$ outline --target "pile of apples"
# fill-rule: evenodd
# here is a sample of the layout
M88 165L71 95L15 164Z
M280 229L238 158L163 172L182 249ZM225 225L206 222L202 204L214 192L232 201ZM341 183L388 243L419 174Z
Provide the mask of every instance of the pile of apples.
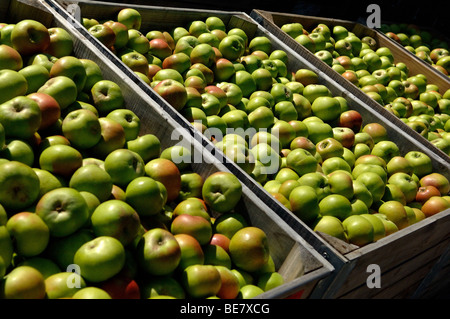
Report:
M115 19L101 23L93 19L83 18L83 23L90 33L105 44L159 94L207 136L229 157L294 214L313 229L336 237L359 246L363 246L444 210L450 208L449 196L450 184L446 176L433 171L432 160L423 152L415 150L402 155L397 144L388 139L386 128L381 123L365 123L360 113L349 108L344 98L332 95L327 86L319 83L318 75L307 68L288 72L289 61L285 50L273 50L271 40L264 36L249 37L244 30L237 28L227 30L223 20L212 16L203 21L193 21L187 26L179 26L169 30L139 30L142 22L140 12L131 8L121 9ZM115 23L117 30L128 30L128 42L117 47L113 40L106 43L97 31ZM238 134L250 129L257 130L254 135ZM216 134L210 134L209 130L225 133L221 138Z
M394 63L394 57L389 47L381 47L373 37L367 36L360 38L343 26L339 25L331 27L321 23L309 31L305 30L301 24L297 22L282 25L281 29L313 53L321 60L363 91L371 98L398 117L414 130L427 139L439 149L448 155L450 154L450 137L448 133L450 129L450 89L443 93L438 86L429 82L426 76L422 74L410 75L407 65L402 62ZM449 72L450 60L447 49L440 48L432 51L423 45L419 46L420 41L413 44L424 54L427 50L430 55L430 59L435 61L442 71Z
M266 232L250 224L242 199L242 184L233 174L225 172L215 172L205 178L191 170L190 161L175 160L177 153L172 151L175 146L162 149L158 137L149 133L143 133L141 119L127 107L119 84L103 78L102 71L94 61L73 56L73 42L69 33L59 27L47 28L38 21L26 19L13 24L1 24L0 69L0 299L101 299L198 298L248 299L284 283L283 278L275 269Z
M417 26L408 24L392 24L382 24L380 30L388 37L395 41L439 71L448 76L450 69L449 47L447 42L438 38L433 36L429 31L420 30Z

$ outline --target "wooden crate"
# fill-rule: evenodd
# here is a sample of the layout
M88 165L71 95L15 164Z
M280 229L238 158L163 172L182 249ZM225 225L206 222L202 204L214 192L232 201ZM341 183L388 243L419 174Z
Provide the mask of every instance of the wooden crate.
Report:
M128 76L109 59L105 59L100 49L85 39L85 34L78 32L71 22L60 15L49 5L39 0L11 0L1 2L0 11L0 20L11 23L28 18L37 20L49 27L58 26L69 32L74 42L74 55L79 58L90 59L99 65L103 73L104 78L118 83L124 96L126 107L132 110L141 120L141 134L152 133L160 139L162 149L175 145L179 142L170 138L173 130L177 130L189 137L190 133L166 113L162 111L160 105L142 92L138 85L130 80ZM268 237L271 253L277 269L283 276L285 280L285 284L263 294L257 298L277 299L295 296L302 298L307 298L318 282L322 281L335 271L334 267L317 252L295 231L256 196L250 188L243 184L243 197L238 206L239 211L247 218L251 224L264 230ZM210 153L204 153L203 162L197 163L192 163L192 170L198 173L204 178L218 171L234 172L214 159ZM196 139L189 139L192 149L202 153L202 145Z
M339 270L335 275L328 278L325 285L317 285L317 291L313 291L312 296L331 298L337 297L338 290L354 278L358 285L365 283L365 279L361 281L367 272L362 272L360 267L355 267L359 261L364 260L383 265L382 272L406 262L416 254L420 255L435 245L445 241L449 233L448 228L440 228L440 224L448 222L450 216L445 211L434 218L400 231L394 236L388 236L381 241L362 248L346 244L326 236L320 236L298 219L250 177L239 169L233 168L243 183L250 187L266 205L272 209L307 241ZM297 51L286 45L285 38L279 38L255 22L245 14L239 13L215 11L201 11L190 9L177 9L143 6L130 6L138 9L142 13L144 24L147 18L148 24L143 26L144 30L149 30L155 28L162 29L177 26L182 22L187 23L195 19L203 19L213 14L223 19L228 27L239 27L244 29L250 37L264 35L270 38L274 49L281 49L287 52L289 60L288 69L292 71L301 68L307 68L315 71L319 76L319 82L326 85L335 96L343 96L347 101L350 108L358 110L367 122L376 122L384 125L388 131L389 139L397 141L402 154L412 150L421 150L432 158L434 169L450 177L448 157L441 157L431 148L427 147L413 135L405 132L404 123L383 108L379 110L365 102L364 95L356 94L349 89L347 83L336 81L336 75L325 73L318 65L316 61L305 58L304 53L307 49L301 48ZM94 18L111 16L117 13L119 9L129 5L113 5L99 2L83 1L78 1L83 16ZM156 96L150 87L132 73L128 72L132 80L138 84L145 93L152 97L160 103L162 109L172 111L166 102ZM423 241L422 235L428 225L440 229L441 234L428 241ZM383 263L382 256L387 253L400 256L398 264ZM127 70L121 61L105 48L104 52L107 58L112 60L118 67ZM421 250L417 251L411 248L411 238L422 241ZM425 273L417 273L414 281L419 282L424 278ZM434 258L439 258L442 251L438 249L431 252ZM370 295L361 292L357 298L370 298ZM201 136L202 144L206 146L212 144ZM232 162L223 163L228 167L237 166ZM404 240L405 249L396 243ZM90 38L91 43L97 43L96 39ZM180 117L176 111L170 114ZM419 269L423 264L414 264ZM199 132L191 131L197 137ZM161 24L156 24L161 20Z
M421 74L426 76L429 84L433 84L437 85L442 93L450 88L450 78L441 73L419 58L412 54L402 46L375 29L371 29L359 23L345 20L274 12L255 9L250 15L252 18L277 37L281 39L291 48L309 60L316 61L315 65L323 72L345 87L353 94L375 109L381 112L382 106L362 92L360 88L345 79L338 73L291 37L281 30L281 26L287 23L298 22L302 24L306 30L310 31L320 23L324 23L331 28L337 25L342 25L359 37L369 36L375 39L380 47L386 47L390 49L394 58L394 63L402 62L406 64L409 70L411 76ZM425 138L407 126L397 122L402 127L422 143L425 147L434 149L437 154L444 158L448 158L449 156L437 148Z

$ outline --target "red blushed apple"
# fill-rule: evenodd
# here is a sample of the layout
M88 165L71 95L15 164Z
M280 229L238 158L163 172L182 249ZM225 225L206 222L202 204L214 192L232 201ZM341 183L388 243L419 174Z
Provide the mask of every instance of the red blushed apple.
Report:
M450 202L448 201L444 198L440 196L432 196L423 204L421 209L423 213L424 213L426 217L429 217L450 208Z
M361 115L358 111L354 110L350 110L342 112L339 118L339 126L343 127L347 127L351 129L356 133L360 132L362 125L363 120Z
M95 25L88 29L88 31L92 36L96 38L103 44L108 48L111 48L114 44L116 35L115 34L113 30L113 29L106 25L102 24L97 24L99 25Z
M349 70L344 72L340 75L355 85L358 85L359 80L355 72Z
M442 196L444 196L448 194L450 190L450 183L448 179L443 175L439 173L435 172L425 176L420 179L420 186L426 186L431 185L436 187L440 192Z
M48 29L41 23L35 20L29 19L24 19L16 24L11 32L11 42L14 48L22 55L28 56L37 53L42 52L49 46L50 42L50 37Z
M205 92L209 93L215 96L219 100L221 108L222 107L224 107L227 103L227 96L224 90L223 90L217 86L213 85L209 85L205 87Z
M348 56L340 56L335 59L339 62L339 64L343 66L345 70L347 70L351 69L352 65L351 58Z
M182 109L186 103L187 99L187 94L186 89L183 84L175 80L171 79L165 79L160 82L155 86L154 90L165 100L178 111Z
M182 234L187 234L193 237L198 241L200 245L206 245L211 239L213 230L211 222L200 216L191 215L187 214L183 214L175 217L172 222L170 231L173 235Z
M416 201L420 203L424 203L425 202L429 199L434 196L441 196L441 194L439 190L434 186L429 185L427 186L423 186L419 187L416 196Z
M181 175L179 170L177 166L171 161L167 159L160 158L156 158L148 162L145 166L145 174L157 181L161 182L165 187L167 191L167 201L169 202L174 200L178 197L181 187Z
M104 24L111 28L114 32L115 33L115 37L114 48L116 49L120 49L126 46L126 45L128 41L128 28L122 23L115 21L108 21L104 23Z
M190 58L186 53L180 52L179 53L175 53L170 55L163 60L162 63L162 68L166 69L170 68L176 70L182 74L189 70L190 65L191 67L191 62Z
M172 54L172 50L169 45L165 40L157 38L150 40L149 43L150 47L148 52L162 60L163 60Z
M216 265L216 269L219 271L221 280L221 285L220 289L217 293L217 297L221 299L235 299L239 295L240 289L239 281L237 277L228 267Z
M217 245L222 247L227 253L229 253L229 249L230 239L226 236L222 234L218 233L214 233L212 237L209 243L209 244L213 245Z
M177 268L183 270L191 265L198 264L203 264L205 259L204 252L200 244L197 239L190 235L182 233L179 233L174 236L180 246L181 250L181 259L179 264Z
M387 131L385 127L379 123L373 122L374 123L369 123L367 124L363 127L362 132L368 133L372 138L375 144L379 142L379 141L386 140L387 138Z
M0 46L0 69L10 69L15 71L19 71L23 66L23 62L22 57L18 51L8 45L2 44Z
M162 69L161 67L155 64L149 64L148 67L148 78L150 81L151 82L153 77L156 73Z
M122 273L120 273L115 276L105 281L100 284L100 288L106 291L110 295L112 299L140 299L140 289L138 283L134 279L130 278Z
M39 130L45 129L49 127L55 123L60 118L61 112L60 107L57 101L51 96L45 93L34 92L27 96L35 101L36 101L41 111L41 122Z

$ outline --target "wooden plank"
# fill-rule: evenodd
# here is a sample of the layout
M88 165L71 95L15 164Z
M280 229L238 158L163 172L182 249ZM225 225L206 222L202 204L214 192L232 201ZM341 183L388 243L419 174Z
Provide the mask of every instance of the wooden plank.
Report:
M402 263L389 269L381 268L382 272L380 280L381 288L368 288L366 283L367 277L371 274L366 272L360 279L351 282L352 285L357 284L359 285L350 288L350 282L342 288L335 297L344 299L353 298L369 298L373 299L380 298L400 298L411 297L423 279L431 269L437 260L437 253L445 250L449 242L442 242L436 246L428 249L410 259L405 260L401 258L397 259ZM360 272L355 271L355 275Z
M437 294L440 289L446 288L448 293L450 293L450 278L448 275L450 272L450 244L448 244L445 252L444 252L439 259L433 266L431 270L414 293L413 298L422 298L427 296L431 294Z
M371 298L378 294L382 291L386 290L385 294L390 294L393 296L398 293L394 290L391 290L391 286L395 286L400 291L409 286L409 282L415 283L415 289L425 277L439 257L444 252L450 242L450 238L431 246L427 245L418 248L401 244L410 241L420 246L420 236L416 238L408 238L413 236L407 238L405 237L403 241L397 242L399 249L391 249L387 246L376 253L383 253L376 257L370 254L365 254L356 260L356 265L350 278L341 288L336 295L339 299L341 295L347 297L351 291L351 296L358 295L363 298ZM366 281L370 273L367 273L367 267L372 264L379 265L381 272L381 289L371 289L367 288ZM400 278L405 278L403 286L398 282Z

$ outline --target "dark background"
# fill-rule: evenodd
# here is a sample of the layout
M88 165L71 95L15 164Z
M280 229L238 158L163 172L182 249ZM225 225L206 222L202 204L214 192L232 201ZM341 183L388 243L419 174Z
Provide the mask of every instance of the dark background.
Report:
M289 13L356 21L365 24L368 16L372 13L366 13L368 4L379 4L381 11L381 20L384 22L392 22L414 24L421 27L432 28L448 38L450 37L450 21L448 8L446 7L445 0L441 1L425 0L420 1L406 0L321 0L300 0L296 1L288 0L251 0L247 1L243 0L186 0L188 1L170 0L101 0L109 2L175 7L180 8L205 9L246 12L248 15L253 9L268 10L266 11Z

